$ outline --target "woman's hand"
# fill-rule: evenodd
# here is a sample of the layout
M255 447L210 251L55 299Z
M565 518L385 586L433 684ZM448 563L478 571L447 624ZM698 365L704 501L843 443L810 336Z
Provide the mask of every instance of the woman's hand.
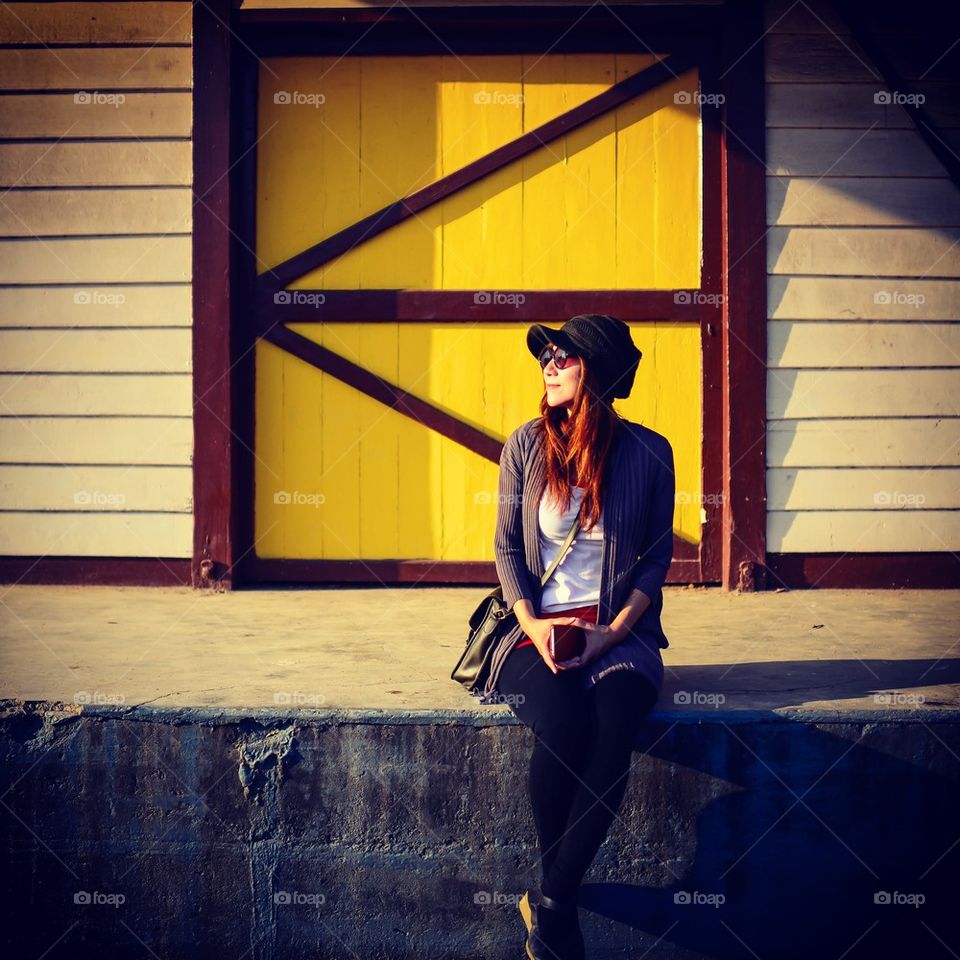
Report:
M552 673L557 674L559 670L574 669L584 666L601 656L623 639L618 632L608 625L599 625L580 617L561 617L535 618L528 620L523 628L525 633L531 640ZM551 628L554 624L560 625L573 624L584 628L586 642L584 650L578 657L563 661L554 661L549 652L549 640Z
M552 625L572 622L575 618L553 617L555 618L530 618L523 625L524 632L531 640L552 673L557 674L558 668L549 651L549 639Z
M585 632L585 646L583 651L579 656L557 663L558 669L576 669L587 665L603 655L623 639L617 631L609 625L600 625L584 619L573 617L568 617L563 622L574 624L583 628Z

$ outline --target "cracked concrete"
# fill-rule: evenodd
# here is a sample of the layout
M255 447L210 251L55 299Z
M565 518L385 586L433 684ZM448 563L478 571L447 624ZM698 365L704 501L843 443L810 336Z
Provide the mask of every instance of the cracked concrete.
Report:
M508 960L522 953L521 925L513 905L482 904L477 895L516 896L537 879L538 854L526 790L531 735L505 706L479 706L449 678L478 589L377 590L375 608L366 589L197 594L180 590L17 587L4 594L0 678L0 781L10 917L42 916L42 923L8 923L11 956L41 956L50 946L49 930L67 931L58 947L64 955L139 959L143 955L224 960L311 956L342 960L443 956L455 960ZM956 800L960 771L958 591L844 591L746 595L671 588L665 600L666 686L636 745L625 802L584 886L581 914L592 957L653 956L681 960L751 955L787 960L846 955L853 942L871 957L910 956L935 933L960 951L952 891L960 859L956 836ZM877 908L873 898L883 888L927 895L920 930L906 926L907 909ZM125 895L122 912L75 906L78 889ZM677 904L676 895L724 892L723 910Z

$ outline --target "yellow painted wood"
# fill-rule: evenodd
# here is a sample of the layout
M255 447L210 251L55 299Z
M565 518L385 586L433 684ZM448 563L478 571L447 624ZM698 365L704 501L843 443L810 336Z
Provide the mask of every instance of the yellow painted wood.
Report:
M677 500L674 522L675 534L690 543L699 543L701 538L701 509L704 505L702 485L702 412L699 386L702 374L700 328L695 324L630 324L632 338L643 354L630 398L615 401L614 406L627 419L643 424L668 437L674 450Z
M295 285L351 289L393 288L460 289L469 297L516 289L666 287L699 286L700 155L697 111L674 96L696 88L693 71L500 171L358 248ZM545 56L270 59L260 72L257 249L263 270L568 110L654 62L655 55ZM499 467L275 347L262 341L256 347L255 532L258 556L356 560L411 559L453 561L491 560ZM539 410L543 376L524 344L527 323L510 322L508 304L501 322L297 323L292 329L501 440ZM700 336L697 324L633 324L633 337L645 355L631 399L616 402L622 414L668 435L675 447L678 478L677 533L694 544L701 538L701 413L699 406Z
M13 2L0 5L0 44L35 44L39 41L49 44L152 43L182 43L190 41L192 34L192 3L172 0L139 0L133 8L130 3L90 2Z
M185 141L95 142L70 143L0 144L0 187L189 185L192 181L191 144Z
M193 447L193 425L190 417L52 417L28 417L0 417L0 446L7 461L14 463L69 464L144 464L189 466Z
M46 48L8 49L0 50L0 89L17 90L80 90L144 88L191 88L191 49L184 47L142 47L62 48Z
M298 287L458 289L473 291L509 289L687 288L699 287L700 126L696 105L674 103L676 92L696 88L693 71L578 129L367 242L298 282ZM285 58L269 60L262 65L259 122L257 251L265 269L568 110L655 61L653 55L548 57L371 57L334 60Z
M256 535L258 556L339 559L379 559L492 560L492 533L496 516L497 466L269 344L257 345L256 420ZM508 323L454 323L354 324L294 324L295 330L435 405L500 438L537 413L543 376L522 342L526 327ZM700 333L696 325L634 324L631 333L644 355L631 399L615 403L622 415L666 434L674 445L679 489L675 532L694 544L700 540L700 410L688 390L691 377L699 378Z
M28 94L0 96L0 136L6 139L105 137L134 138L159 137L190 137L192 117L191 94L178 92L144 93L117 91L78 91L73 93Z
M188 283L164 285L85 285L44 287L40 286L0 288L0 327L75 327L126 326L130 327L171 326L189 327L191 323L191 291Z

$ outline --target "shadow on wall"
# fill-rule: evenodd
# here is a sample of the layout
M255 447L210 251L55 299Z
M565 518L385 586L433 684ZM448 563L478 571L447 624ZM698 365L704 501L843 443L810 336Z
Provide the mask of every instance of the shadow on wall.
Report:
M960 927L953 889L960 866L960 823L957 816L960 767L960 712L903 720L902 704L896 715L864 724L862 713L823 710L823 722L795 721L767 710L702 722L703 714L656 712L637 746L647 757L635 759L633 777L643 781L644 802L634 809L643 818L611 829L633 831L664 880L663 887L584 883L580 898L582 907L649 935L643 942L655 954L773 960L824 958L955 957L960 953ZM881 690L960 682L960 660L874 661L758 663L674 668L660 700L671 704L676 690L703 694L738 688L753 697L772 697L776 676L781 687L776 695L780 706L838 698L837 684L819 691L820 684L857 664L862 679L842 682L840 697L864 697ZM659 842L686 833L676 818L696 820L689 855ZM675 766L693 768L705 778L678 778ZM701 784L695 792L677 791L685 782ZM651 824L651 816L675 823Z

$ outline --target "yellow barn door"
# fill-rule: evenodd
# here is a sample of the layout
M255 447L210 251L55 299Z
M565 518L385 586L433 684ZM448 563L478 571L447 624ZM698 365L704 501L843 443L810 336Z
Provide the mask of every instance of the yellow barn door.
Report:
M259 66L256 161L257 342L255 347L253 540L260 579L287 579L294 560L298 579L445 582L494 580L493 545L499 447L512 428L537 414L543 377L525 346L525 329L535 321L559 326L576 312L614 313L627 321L643 356L632 396L615 408L669 437L676 453L678 499L675 517L676 556L695 561L699 555L703 501L701 492L703 256L703 109L696 62L661 69L664 56L604 53L575 55L274 57Z

